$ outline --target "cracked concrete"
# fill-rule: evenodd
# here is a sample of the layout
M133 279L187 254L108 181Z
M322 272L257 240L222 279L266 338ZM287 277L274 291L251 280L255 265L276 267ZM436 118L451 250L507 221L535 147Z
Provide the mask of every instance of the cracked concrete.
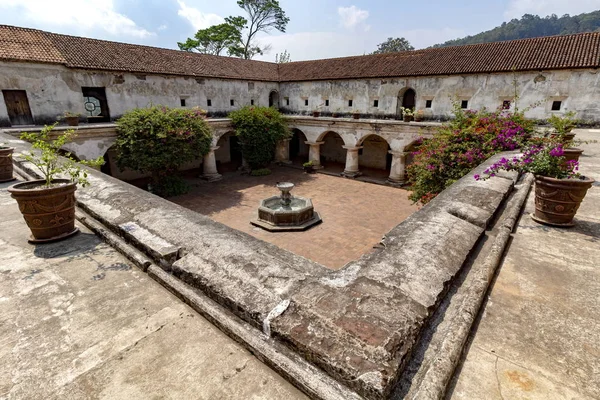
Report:
M532 191L483 310L480 321L471 338L471 343L451 385L447 396L448 400L477 399L501 400L516 399L544 400L561 399L600 399L600 264L600 143L589 143L581 146L585 151L581 159L581 172L596 179L596 183L588 192L576 217L576 226L571 229L552 228L535 223L530 216L534 209L534 197ZM577 140L600 140L600 130L577 130Z
M157 398L180 399L307 399L304 395L211 324L82 226L81 233L65 242L36 246L27 243L28 230L15 203L6 191L9 184L0 184L0 204L2 208L0 225L0 399L142 399Z

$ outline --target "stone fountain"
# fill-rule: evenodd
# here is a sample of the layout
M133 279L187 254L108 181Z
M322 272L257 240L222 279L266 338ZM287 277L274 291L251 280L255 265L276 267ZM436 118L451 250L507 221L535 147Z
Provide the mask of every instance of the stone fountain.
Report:
M318 213L314 211L314 208L311 200L303 197L295 197L290 194L295 185L289 182L281 182L276 185L281 192L280 196L275 196L262 200L258 209L258 219L251 221L253 225L260 227L271 232L302 231L306 230L322 221Z

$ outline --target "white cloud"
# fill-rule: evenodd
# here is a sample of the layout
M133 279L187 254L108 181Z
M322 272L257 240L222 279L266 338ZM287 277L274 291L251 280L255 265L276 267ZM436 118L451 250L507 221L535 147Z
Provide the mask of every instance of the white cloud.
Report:
M505 15L508 18L520 18L525 14L531 14L543 16L554 14L561 16L565 14L575 15L600 9L600 0L535 0L510 0Z
M165 24L160 25L157 29L158 31L162 31L167 29L169 27Z
M115 36L126 35L141 38L146 38L155 34L139 26L132 20L126 16L115 11L112 0L30 0L26 1L10 0L0 0L0 8L18 8L25 18L35 23L57 26L71 26L83 31L94 29L101 29Z
M352 29L358 26L364 26L365 31L369 31L370 27L369 25L365 25L364 22L369 16L369 11L360 9L353 5L349 7L338 7L338 13L342 26L348 29Z
M224 18L218 15L214 14L210 14L204 13L197 9L192 7L187 6L182 0L178 0L179 7L178 15L189 21L193 27L198 30L207 28L213 25L220 24L224 22Z

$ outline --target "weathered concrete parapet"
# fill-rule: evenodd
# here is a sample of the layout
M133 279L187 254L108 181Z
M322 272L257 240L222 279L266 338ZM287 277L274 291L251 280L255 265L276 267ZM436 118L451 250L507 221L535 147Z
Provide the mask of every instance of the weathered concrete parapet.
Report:
M203 157L203 171L202 178L209 181L217 181L223 178L218 172L216 163L215 152L220 146L212 146L207 154Z
M363 148L363 146L343 146L343 148L347 150L345 168L342 175L349 178L355 178L360 176L359 165L359 150Z
M309 147L309 161L312 162L314 170L315 169L319 169L323 168L320 161L320 146L324 143L323 141L317 142L306 141L305 143L310 146Z

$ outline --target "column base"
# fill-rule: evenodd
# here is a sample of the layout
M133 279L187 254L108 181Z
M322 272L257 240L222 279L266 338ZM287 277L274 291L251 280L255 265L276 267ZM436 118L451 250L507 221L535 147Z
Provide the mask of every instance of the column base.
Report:
M401 187L405 185L405 180L397 180L388 178L386 181L386 184L390 186L397 187Z
M313 165L313 169L318 170L325 168L323 167L325 166L320 165Z
M362 175L363 174L359 171L343 171L341 175L344 177L354 179Z
M222 179L222 175L217 173L215 174L201 175L200 177L204 180L208 181L209 182L213 182L218 181Z

